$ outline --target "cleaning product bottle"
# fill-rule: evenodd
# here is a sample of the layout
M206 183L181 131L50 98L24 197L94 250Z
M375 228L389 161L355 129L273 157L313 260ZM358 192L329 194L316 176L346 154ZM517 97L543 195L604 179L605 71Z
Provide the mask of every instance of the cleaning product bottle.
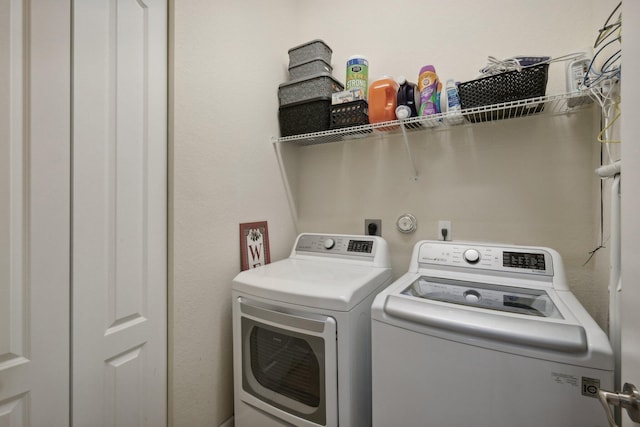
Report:
M368 60L362 55L354 55L348 58L347 63L346 79L345 90L353 92L357 91L360 93L353 95L358 99L367 99L368 93Z
M420 100L419 115L422 116L437 114L439 109L437 103L438 85L439 81L433 65L427 65L422 67L419 74L418 84L418 88L420 92Z
M446 83L445 91L447 119L447 122L451 124L461 124L464 120L461 113L462 108L458 91L457 86L453 79L448 79Z
M392 78L388 76L384 76L370 83L368 95L368 111L370 124L395 120L396 118L395 112L397 104L397 94L399 87L398 83ZM381 128L381 130L391 130L394 126L389 128Z
M404 119L410 117L414 117L418 116L418 111L420 103L420 93L415 83L408 82L404 76L400 76L398 79L399 88L397 94L397 101L396 116L400 119Z

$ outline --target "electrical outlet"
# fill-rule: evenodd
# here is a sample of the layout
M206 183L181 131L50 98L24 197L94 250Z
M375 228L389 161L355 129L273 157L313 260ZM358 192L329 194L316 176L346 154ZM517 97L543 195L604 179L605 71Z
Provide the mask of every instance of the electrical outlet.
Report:
M381 220L379 219L365 219L364 222L364 234L367 235L372 235L381 236Z
M448 241L452 240L451 223L450 221L442 221L442 220L438 222L438 229L437 233L438 237L438 240Z

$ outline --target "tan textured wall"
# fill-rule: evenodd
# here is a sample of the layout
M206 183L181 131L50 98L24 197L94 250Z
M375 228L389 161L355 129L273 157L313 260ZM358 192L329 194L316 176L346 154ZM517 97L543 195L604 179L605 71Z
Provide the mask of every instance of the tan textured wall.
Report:
M437 220L452 220L454 238L552 246L563 254L572 290L601 325L606 325L606 251L597 255L595 262L582 266L599 239L599 183L592 172L599 158L599 145L594 141L599 120L590 111L570 116L522 119L411 136L410 143L420 177L414 182L404 145L399 138L380 138L310 147L281 146L287 180L283 182L270 137L278 134L276 86L285 80L288 48L319 37L333 48L334 75L343 82L345 61L351 54L365 54L370 60L370 77L407 75L413 81L421 65L433 63L441 75L462 81L474 78L489 55L504 57L521 54L558 56L592 45L598 27L616 2L551 1L515 2L509 0L436 2L411 0L394 5L382 0L363 2L282 0L266 2L257 1L180 0L171 2L172 30L172 142L170 298L170 414L174 426L219 426L233 414L230 298L230 282L239 269L238 223L268 219L273 260L287 256L297 231L362 233L364 218L382 218L383 235L390 243L395 276L404 273L414 241L435 237ZM395 231L395 219L406 211L418 217L418 232L407 237ZM548 93L564 92L564 64L551 65ZM294 203L289 207L287 191Z
M170 418L175 427L218 426L233 415L231 296L231 280L240 270L239 223L268 220L272 259L287 256L295 233L278 165L270 138L278 133L276 85L285 78L287 49L292 43L282 22L290 20L290 1L242 1L184 0L173 2L172 115L172 247L170 297Z
M606 328L606 264L586 263L589 252L597 246L599 218L597 211L599 180L593 172L596 166L594 155L599 143L589 140L594 132L592 110L568 117L528 118L411 135L410 145L419 175L417 182L412 180L412 169L401 137L380 138L321 146L299 147L298 167L305 172L300 177L298 199L299 228L329 232L362 233L364 218L382 218L382 235L390 245L393 271L396 277L406 272L414 243L423 239L436 239L438 220L451 220L453 240L499 242L524 245L549 246L559 251L563 257L570 286L591 314ZM418 219L418 230L407 236L396 230L395 221L403 213L411 213ZM333 165L332 173L326 174L326 165Z
M606 250L600 251L589 264L582 266L599 243L600 203L599 180L593 172L599 161L600 145L596 140L599 124L598 109L578 114L513 120L412 135L409 141L420 178L413 182L411 166L401 138L372 138L322 146L298 147L296 159L284 163L300 171L295 198L300 230L363 232L363 218L382 218L383 235L390 243L395 276L405 272L414 241L437 237L437 220L451 220L454 239L551 246L562 254L571 288L603 329L607 326L607 296L608 260ZM617 1L586 5L579 0L558 3L550 0L528 4L503 0L480 3L470 0L442 3L412 1L391 9L385 1L373 0L364 9L353 3L345 3L337 17L325 3L301 2L300 16L314 18L301 27L300 39L322 38L333 48L334 75L343 80L346 59L355 52L369 58L370 80L382 75L405 76L415 82L421 65L434 64L440 77L464 81L475 78L489 55L501 58L518 55L559 57L592 46L598 30ZM550 65L547 95L565 92L565 62ZM408 236L395 231L395 221L404 212L414 213L419 223L417 232ZM349 25L355 15L361 25ZM570 22L572 31L564 31ZM398 25L404 21L414 25Z

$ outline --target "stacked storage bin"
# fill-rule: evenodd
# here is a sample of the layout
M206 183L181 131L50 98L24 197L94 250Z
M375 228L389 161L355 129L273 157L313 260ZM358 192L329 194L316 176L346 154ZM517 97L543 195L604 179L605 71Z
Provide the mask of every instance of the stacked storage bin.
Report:
M279 120L281 136L287 136L328 130L330 126L330 110L332 99L332 94L343 90L344 86L332 76L331 58L332 50L321 40L315 40L289 49L289 81L280 85L278 90L279 106Z

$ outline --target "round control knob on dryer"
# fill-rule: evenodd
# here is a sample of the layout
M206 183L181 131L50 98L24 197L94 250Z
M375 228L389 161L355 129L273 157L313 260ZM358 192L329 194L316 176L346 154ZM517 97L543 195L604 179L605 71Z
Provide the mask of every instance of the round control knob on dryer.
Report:
M474 264L478 262L480 258L480 253L475 249L469 249L464 252L464 259L468 262L472 264Z
M325 249L331 249L335 246L335 242L333 239L329 238L325 240L324 245Z

